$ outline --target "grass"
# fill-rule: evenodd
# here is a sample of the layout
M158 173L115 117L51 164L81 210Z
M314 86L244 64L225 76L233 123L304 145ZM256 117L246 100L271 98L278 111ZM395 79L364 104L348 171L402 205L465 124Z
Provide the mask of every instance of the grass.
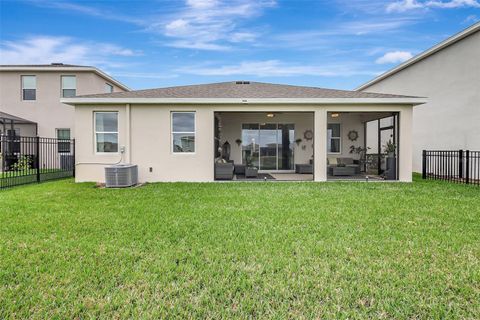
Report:
M417 176L413 184L389 183L178 183L152 184L132 189L97 189L91 184L74 184L72 179L14 188L0 192L0 318L239 318L464 318L478 318L480 309L480 188L432 181L420 181Z

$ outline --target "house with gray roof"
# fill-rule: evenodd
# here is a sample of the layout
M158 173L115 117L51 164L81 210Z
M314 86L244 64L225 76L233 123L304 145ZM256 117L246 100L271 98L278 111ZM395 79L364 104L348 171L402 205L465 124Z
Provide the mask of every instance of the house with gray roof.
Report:
M122 163L137 165L139 182L172 181L259 180L307 180L322 181L344 179L411 181L411 132L413 107L425 102L426 98L380 93L371 93L245 81L228 82L79 96L62 99L62 103L75 107L76 164L76 181L105 182L105 167ZM367 126L376 126L379 148L390 145L388 156L382 152L367 159L365 155Z

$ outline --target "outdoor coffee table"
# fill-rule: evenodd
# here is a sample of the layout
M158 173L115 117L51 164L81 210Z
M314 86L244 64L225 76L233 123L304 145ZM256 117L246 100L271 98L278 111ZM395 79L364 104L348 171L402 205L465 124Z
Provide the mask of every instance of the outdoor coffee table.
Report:
M355 175L355 167L351 167L345 166L347 167L333 167L332 174L334 176L346 176Z
M296 167L296 173L303 174L312 174L313 172L313 165L311 164L296 164L295 169Z

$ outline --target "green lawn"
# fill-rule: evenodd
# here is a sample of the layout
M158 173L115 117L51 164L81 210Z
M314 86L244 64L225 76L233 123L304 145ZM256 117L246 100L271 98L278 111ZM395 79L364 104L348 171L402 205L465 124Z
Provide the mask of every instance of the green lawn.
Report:
M193 318L392 318L479 318L480 311L480 188L421 180L414 183L277 183L273 182L196 184L189 183L152 184L132 189L97 189L91 184L75 184L70 179L0 191L0 318Z

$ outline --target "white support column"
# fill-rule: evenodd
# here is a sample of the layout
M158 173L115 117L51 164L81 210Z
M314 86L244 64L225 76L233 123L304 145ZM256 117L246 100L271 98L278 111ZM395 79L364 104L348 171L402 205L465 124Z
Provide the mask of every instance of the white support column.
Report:
M207 178L206 176L206 181L215 181L214 169L215 155L214 147L214 143L215 119L214 121L215 114L213 110L207 110L206 113L206 121L204 121L206 125L205 128L206 148L205 152L207 153L208 165L209 169L208 170L209 173Z
M326 137L327 131L327 113L325 107L318 107L314 113L314 177L315 181L327 181L327 165L326 161L327 157L327 141Z
M401 109L399 120L399 180L403 182L412 182L412 142L412 130L413 112L413 108L409 107Z

